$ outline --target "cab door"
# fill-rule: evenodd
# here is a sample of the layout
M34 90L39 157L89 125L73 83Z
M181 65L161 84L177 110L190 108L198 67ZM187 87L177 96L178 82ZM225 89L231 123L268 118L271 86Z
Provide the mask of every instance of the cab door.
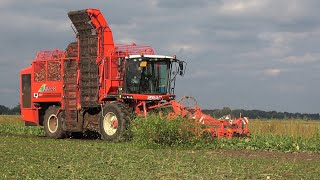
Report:
M21 86L22 94L22 108L31 108L31 74L22 74L21 76L22 88Z
M39 125L38 116L38 110L35 108L33 108L32 101L32 93L31 91L32 87L31 78L31 74L21 74L21 103L21 116L23 121L25 121L25 125Z

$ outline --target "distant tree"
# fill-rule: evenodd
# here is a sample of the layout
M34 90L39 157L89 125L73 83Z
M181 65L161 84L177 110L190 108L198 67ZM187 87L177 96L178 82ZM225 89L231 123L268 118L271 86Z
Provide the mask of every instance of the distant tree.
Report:
M214 109L212 115L214 116L212 117L219 118L223 116L221 112L223 112L219 109Z
M303 117L301 113L295 113L294 116L295 119L302 119Z
M231 114L231 108L227 107L223 107L223 109L221 111L221 115L223 116Z
M15 107L11 109L11 114L16 115L21 114L20 106L20 102L19 104L15 106Z
M239 118L241 117L239 116L244 117L244 110L242 109L235 109L237 110L232 110L231 115L233 118Z
M205 110L203 110L204 113L212 116L215 118L219 118L223 116L231 114L230 115L234 118L239 118L241 114L241 117L248 117L251 119L296 119L315 120L320 120L320 115L319 113L315 114L301 113L293 113L285 112L269 111L269 112L258 110L247 110L239 109L231 110L229 107L225 107L221 109Z
M10 114L10 108L7 107L3 105L0 105L0 115L5 115Z

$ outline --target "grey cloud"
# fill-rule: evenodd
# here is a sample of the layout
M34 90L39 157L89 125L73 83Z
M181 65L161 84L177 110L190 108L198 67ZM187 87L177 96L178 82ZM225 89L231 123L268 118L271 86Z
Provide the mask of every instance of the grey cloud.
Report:
M165 0L156 0L156 3L159 8L196 8L208 6L209 2L208 0L196 0L198 1L190 0L179 1Z

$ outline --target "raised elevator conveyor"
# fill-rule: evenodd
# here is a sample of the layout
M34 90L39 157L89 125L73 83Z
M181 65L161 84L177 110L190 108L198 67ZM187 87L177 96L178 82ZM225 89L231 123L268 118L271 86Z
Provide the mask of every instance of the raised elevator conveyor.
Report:
M66 130L71 131L78 130L77 108L77 63L75 59L67 59L65 60L64 61L64 92L65 110L66 111L62 112L62 116L64 119L64 125Z
M85 108L96 107L98 106L98 93L99 89L98 64L97 66L96 61L98 54L98 38L97 33L94 26L91 22L91 20L86 10L79 11L74 11L67 13L78 33L80 46L80 55L79 59L80 75L80 100L81 106Z

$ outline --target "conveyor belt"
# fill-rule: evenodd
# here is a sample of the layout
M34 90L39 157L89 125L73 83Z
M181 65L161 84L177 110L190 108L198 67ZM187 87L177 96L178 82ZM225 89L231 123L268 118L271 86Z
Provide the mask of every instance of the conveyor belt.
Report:
M73 11L68 13L68 15L77 31L78 31L80 46L80 55L79 59L80 75L80 102L82 107L96 107L98 104L99 79L98 75L98 65L96 64L98 43L98 37L94 26L91 22L91 20L88 15L87 10L81 10L79 11Z

